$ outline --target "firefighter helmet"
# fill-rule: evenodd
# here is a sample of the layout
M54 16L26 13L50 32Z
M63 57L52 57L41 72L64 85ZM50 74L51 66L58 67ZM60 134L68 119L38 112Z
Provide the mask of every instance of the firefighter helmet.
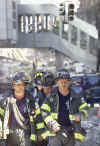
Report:
M46 72L43 77L43 86L47 87L50 86L54 85L54 77L53 73L49 72Z
M12 74L11 81L13 83L22 82L26 82L27 80L27 78L24 72L16 72L16 74L15 72L13 76Z
M34 80L36 85L42 85L42 83L44 72L41 70L40 70L36 72L34 76Z
M66 79L70 80L71 79L69 71L65 69L61 69L57 71L56 76L56 80L63 78Z

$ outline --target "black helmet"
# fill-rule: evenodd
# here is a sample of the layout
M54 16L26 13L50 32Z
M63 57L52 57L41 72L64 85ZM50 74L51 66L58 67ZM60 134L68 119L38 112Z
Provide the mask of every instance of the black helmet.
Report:
M38 85L42 85L42 83L44 72L41 70L40 70L36 72L34 76L34 80L37 86Z
M24 72L16 72L16 74L15 72L13 76L12 74L11 81L12 83L25 82L27 81L27 78Z
M54 77L53 73L49 72L46 72L43 77L43 86L47 87L50 86L54 85Z
M68 70L64 69L61 69L57 71L56 76L56 80L63 78L66 79L70 80L71 78L69 73Z

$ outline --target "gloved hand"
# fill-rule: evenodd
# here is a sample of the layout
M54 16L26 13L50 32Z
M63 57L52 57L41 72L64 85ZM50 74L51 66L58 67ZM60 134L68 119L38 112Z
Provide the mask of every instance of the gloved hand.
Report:
M74 136L70 133L64 128L61 128L57 133L56 135L63 145L67 145L71 139L74 139Z
M55 123L52 127L52 129L54 132L58 132L60 129L60 125L56 124Z
M86 131L82 126L80 129L80 133L84 136L86 136L87 132Z
M50 126L51 124L51 128L54 132L58 132L60 129L60 125L56 120L52 120L54 121L51 121Z

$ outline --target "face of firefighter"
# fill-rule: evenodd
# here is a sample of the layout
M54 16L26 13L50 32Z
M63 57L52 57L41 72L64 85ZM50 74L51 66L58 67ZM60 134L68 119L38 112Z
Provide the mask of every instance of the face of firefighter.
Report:
M14 83L13 86L15 96L17 99L21 99L25 96L24 95L25 84L22 82L18 83Z
M46 95L50 93L52 88L52 86L47 86L49 87L43 87L43 91Z
M43 86L41 85L37 85L37 87L39 91L43 89Z
M70 83L71 81L67 79L60 79L57 81L57 85L59 90L62 94L67 94L67 93L69 90Z

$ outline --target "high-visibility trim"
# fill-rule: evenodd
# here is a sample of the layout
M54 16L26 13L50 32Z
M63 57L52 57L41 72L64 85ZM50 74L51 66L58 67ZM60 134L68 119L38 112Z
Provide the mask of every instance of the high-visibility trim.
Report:
M37 108L35 111L36 115L39 115L40 113L40 108Z
M86 105L89 107L91 107L91 105L89 104Z
M43 133L41 135L43 139L46 139L46 137L51 136L55 136L57 135L49 132L51 131L46 130L48 131L46 131Z
M43 139L47 139L45 138L49 135L50 131L47 131L41 134L41 135Z
M49 105L47 104L43 104L41 107L41 109L45 110L49 112L51 111L51 109Z
M99 107L99 104L94 104L94 107Z
M40 122L36 124L36 129L40 129L45 128L45 126L44 122Z
M80 110L89 105L86 103L82 104L79 108Z
M34 116L30 116L30 121L31 123L34 122L33 117Z
M44 119L44 120L47 125L48 123L49 122L53 121L53 120L52 116L49 116Z
M49 133L48 136L55 136L57 135L53 133Z
M3 126L2 128L3 125L2 122L3 122L0 118L0 135L2 138L3 131L2 133L3 128L2 130Z
M0 115L4 116L5 109L4 111L4 109L0 107Z
M35 134L31 134L30 139L33 141L37 141L37 136Z
M51 113L52 118L54 119L58 119L58 114L56 113Z
M36 73L35 78L38 77L42 77L43 75L43 73Z
M82 141L84 141L82 140L86 137L84 136L80 133L74 133L75 140L76 139Z
M88 117L88 112L85 110L79 110L84 113L85 117Z
M71 121L75 120L75 116L71 114L70 113L69 117Z

